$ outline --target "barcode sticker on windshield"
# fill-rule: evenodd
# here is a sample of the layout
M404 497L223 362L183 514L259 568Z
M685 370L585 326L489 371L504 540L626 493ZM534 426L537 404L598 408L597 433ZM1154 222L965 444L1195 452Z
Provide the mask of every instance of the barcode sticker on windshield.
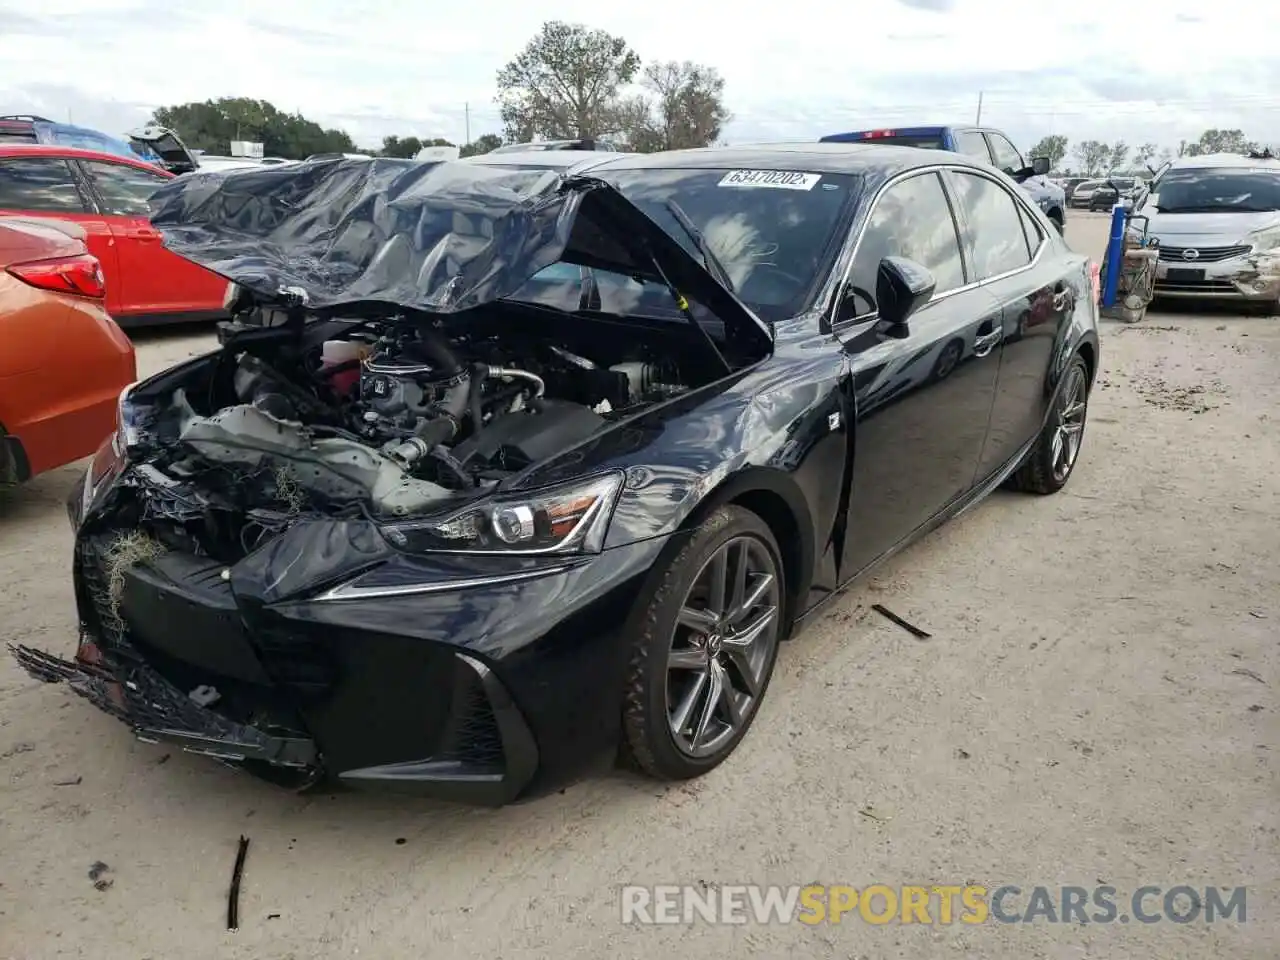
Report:
M737 170L727 173L719 182L719 187L749 187L800 190L811 190L820 180L819 174L784 171L756 170Z

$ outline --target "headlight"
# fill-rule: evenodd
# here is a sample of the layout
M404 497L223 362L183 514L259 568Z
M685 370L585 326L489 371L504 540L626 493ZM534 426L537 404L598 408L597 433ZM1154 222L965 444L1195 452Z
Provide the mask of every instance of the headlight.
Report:
M112 439L113 450L118 457L126 458L130 450L138 445L141 435L136 409L130 400L131 391L138 385L136 381L123 389L118 397L117 408L116 429Z
M1274 225L1250 234L1245 241L1250 243L1254 252L1260 253L1266 252L1280 248L1280 225Z
M611 473L586 480L533 491L499 495L468 506L438 521L400 522L383 527L384 534L394 546L417 552L528 554L592 553L602 550L605 534L623 478L622 473Z

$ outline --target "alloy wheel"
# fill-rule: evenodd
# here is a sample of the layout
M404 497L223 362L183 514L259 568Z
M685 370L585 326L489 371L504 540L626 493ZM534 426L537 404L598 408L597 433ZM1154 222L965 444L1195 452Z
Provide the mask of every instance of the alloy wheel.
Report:
M1078 364L1070 369L1067 382L1063 385L1056 427L1052 439L1051 460L1055 480L1063 482L1070 473L1078 456L1082 440L1087 409L1087 388L1084 370Z
M773 661L779 637L780 599L778 570L770 549L754 536L738 536L721 545L700 569L679 611L668 654L666 701L668 725L677 748L689 757L700 758L712 756L733 740L749 721L757 707Z

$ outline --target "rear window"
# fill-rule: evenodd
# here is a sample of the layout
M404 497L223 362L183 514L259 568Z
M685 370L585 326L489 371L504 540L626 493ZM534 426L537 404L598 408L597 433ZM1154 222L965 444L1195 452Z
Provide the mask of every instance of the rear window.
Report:
M19 211L81 213L85 209L69 164L64 160L51 157L0 158L0 209Z
M941 133L909 135L905 134L879 135L872 133L846 134L848 141L886 144L920 148L941 150L946 148L943 138ZM839 140L843 141L847 138L842 136Z
M34 130L8 129L0 127L0 143L34 143L38 142L36 135Z

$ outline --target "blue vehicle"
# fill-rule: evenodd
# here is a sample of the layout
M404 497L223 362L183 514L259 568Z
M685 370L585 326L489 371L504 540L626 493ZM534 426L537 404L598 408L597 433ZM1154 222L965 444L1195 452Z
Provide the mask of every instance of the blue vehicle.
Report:
M1065 228L1066 191L1045 179L1051 165L1049 158L1033 158L1031 164L1027 164L1022 155L1002 131L985 127L940 125L871 130L832 134L820 138L821 142L871 142L949 151L961 154L999 169L1017 181L1062 233Z
M122 139L111 136L90 128L52 121L43 117L31 115L0 116L0 143L7 142L50 144L98 151L133 159L142 159L149 162L155 162L154 156L147 156Z

